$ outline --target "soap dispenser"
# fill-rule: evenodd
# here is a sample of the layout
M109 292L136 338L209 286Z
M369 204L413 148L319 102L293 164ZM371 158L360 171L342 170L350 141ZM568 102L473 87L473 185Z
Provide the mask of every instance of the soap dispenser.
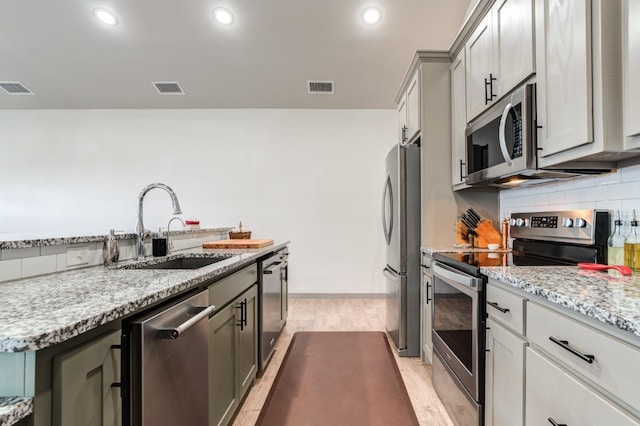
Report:
M119 257L119 248L118 243L115 237L115 230L111 229L106 241L104 242L103 247L103 257L104 265L107 266L118 263Z

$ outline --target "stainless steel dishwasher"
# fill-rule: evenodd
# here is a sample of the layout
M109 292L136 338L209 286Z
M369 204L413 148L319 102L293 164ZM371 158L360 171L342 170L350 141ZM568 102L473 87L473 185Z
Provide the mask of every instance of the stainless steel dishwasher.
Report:
M280 252L260 262L259 310L261 317L259 324L259 371L263 372L272 355L273 349L279 337L282 326L282 301L281 268L284 263L283 252Z
M216 307L208 305L208 291L204 290L184 297L131 320L123 339L128 355L128 386L124 392L126 409L124 415L124 424L149 426L178 425L204 425L208 423L208 320Z

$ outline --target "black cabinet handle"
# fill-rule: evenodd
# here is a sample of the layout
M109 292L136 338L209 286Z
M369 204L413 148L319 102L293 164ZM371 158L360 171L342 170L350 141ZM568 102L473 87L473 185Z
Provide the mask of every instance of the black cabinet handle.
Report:
M464 169L463 167L466 166L466 163L463 162L462 159L459 160L460 164L460 178L462 179L466 179L466 176L464 172L463 173Z
M245 315L246 299L244 301L240 302L239 306L236 308L241 310L240 315L240 321L236 324L240 326L240 331L244 330L244 326L246 325Z
M584 354L578 351L570 346L568 340L561 340L552 336L548 339L560 346L564 349L570 352L589 364L593 363L595 356L593 355Z
M511 312L509 311L511 310L507 308L503 308L498 305L498 303L492 302L487 302L488 305L498 310L503 313Z
M488 91L488 85L489 87L491 83L485 77L484 82L485 100L485 105L487 105L490 101L491 99L489 98Z
M550 423L554 426L567 426L566 424L562 424L558 423L551 417L548 418L549 423Z
M498 96L494 94L493 87L493 82L498 80L492 75L494 74L490 73L489 84L490 82L490 93L489 102Z
M247 327L247 299L245 298L243 303L245 304L243 306L242 321L245 327L246 325Z

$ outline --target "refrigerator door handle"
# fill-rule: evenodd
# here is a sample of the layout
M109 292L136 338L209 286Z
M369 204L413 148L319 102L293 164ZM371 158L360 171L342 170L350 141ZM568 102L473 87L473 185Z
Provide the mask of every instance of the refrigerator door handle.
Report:
M398 274L387 267L385 267L383 271L383 275L387 278L393 281L398 281L400 280L400 276Z
M390 175L387 175L383 196L382 209L382 213L383 229L386 241L388 245L391 243L391 237L393 229L393 209L394 203L392 185ZM390 209L389 208L390 217L388 222L386 216L386 207L387 199L389 199L389 203ZM387 227L387 221L389 225Z

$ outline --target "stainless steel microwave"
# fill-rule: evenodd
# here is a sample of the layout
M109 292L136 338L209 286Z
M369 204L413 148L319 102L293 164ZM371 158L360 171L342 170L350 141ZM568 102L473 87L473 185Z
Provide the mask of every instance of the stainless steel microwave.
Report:
M467 176L466 181L469 185L488 183L497 178L502 178L537 169L535 139L535 84L525 84L514 91L482 114L468 125L466 130Z

